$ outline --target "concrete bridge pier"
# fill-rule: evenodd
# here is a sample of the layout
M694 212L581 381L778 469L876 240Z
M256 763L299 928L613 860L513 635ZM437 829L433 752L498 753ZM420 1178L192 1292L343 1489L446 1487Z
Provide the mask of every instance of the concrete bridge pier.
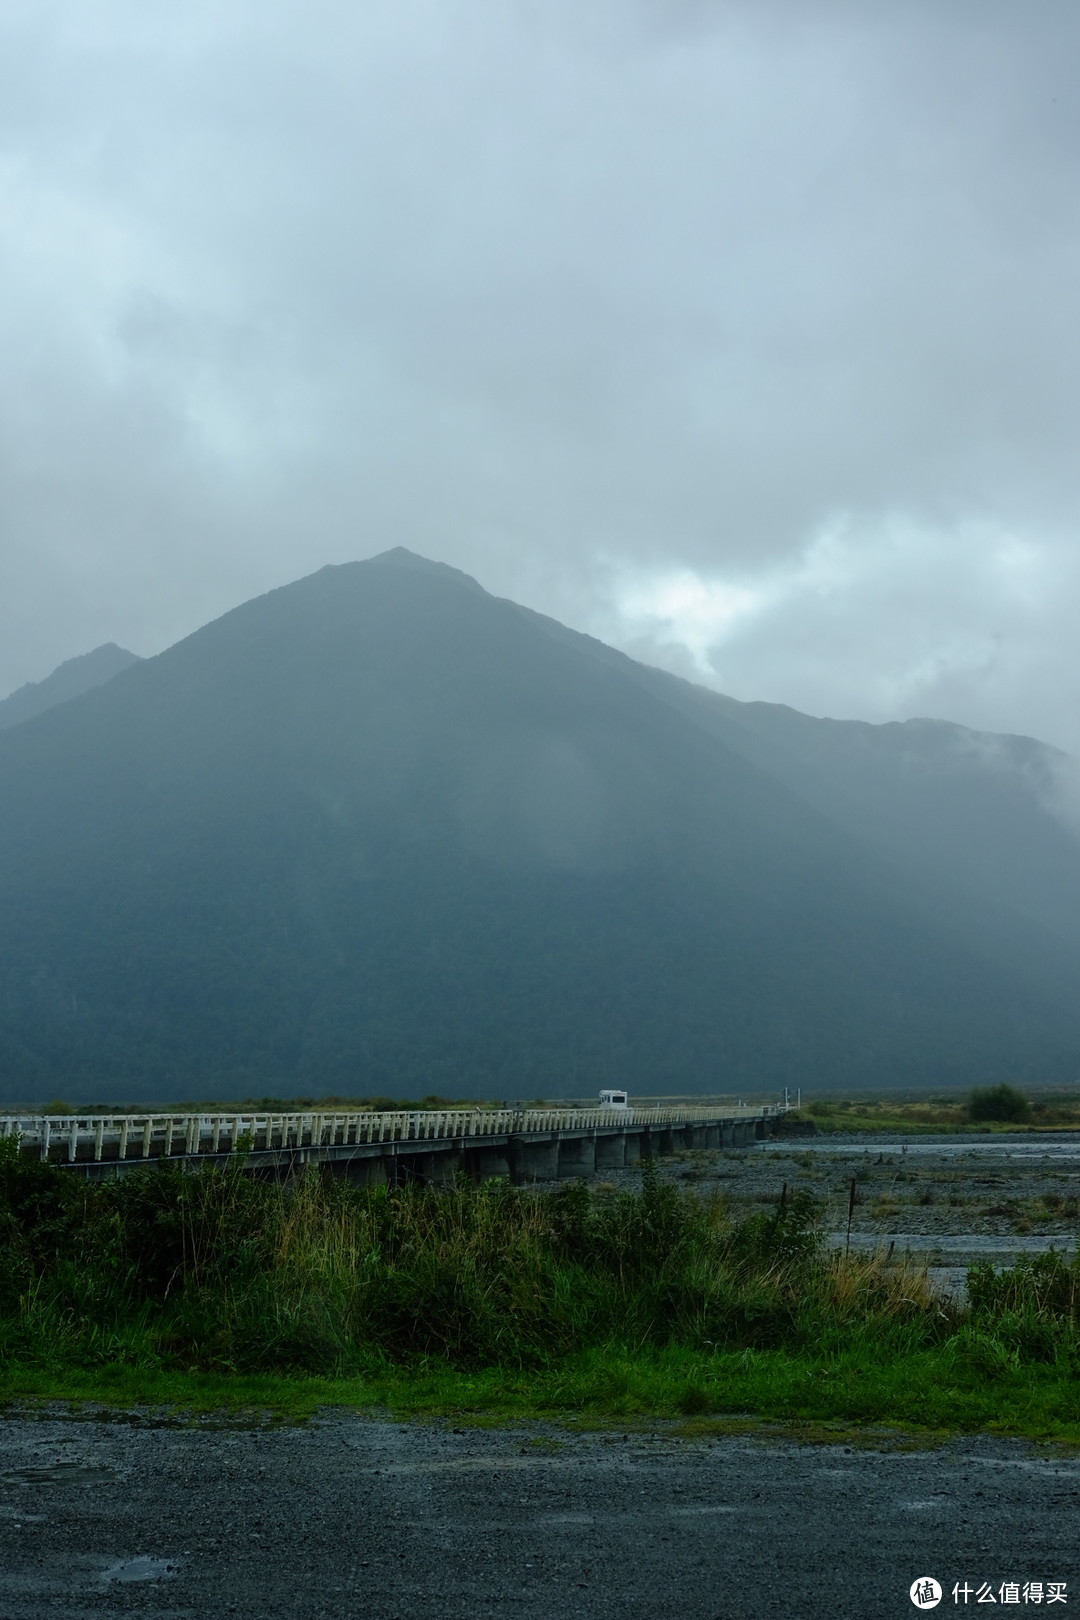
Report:
M627 1157L627 1138L621 1133L608 1136L598 1135L595 1142L595 1167L597 1171L604 1169L620 1169L625 1166Z
M564 1139L558 1145L558 1174L562 1178L587 1176L595 1172L596 1163L595 1141L590 1137Z
M559 1178L560 1147L557 1139L535 1143L516 1138L510 1144L510 1162L513 1179L517 1183L539 1180L554 1180Z
M498 1177L511 1177L511 1167L508 1150L500 1147L485 1148L479 1147L468 1149L463 1156L465 1169L480 1181Z
M627 1132L624 1136L624 1165L628 1168L639 1163L644 1153L644 1141L646 1133L636 1132Z
M389 1161L379 1156L364 1157L340 1161L332 1166L335 1173L340 1173L348 1180L362 1187L386 1185L390 1179L388 1168Z
M452 1186L460 1166L461 1156L457 1151L441 1151L428 1153L414 1160L415 1170L415 1179L426 1185L437 1187Z

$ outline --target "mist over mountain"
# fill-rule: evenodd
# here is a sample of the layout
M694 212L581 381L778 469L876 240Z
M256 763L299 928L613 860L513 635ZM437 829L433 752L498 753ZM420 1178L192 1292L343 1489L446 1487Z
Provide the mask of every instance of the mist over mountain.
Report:
M107 643L84 655L67 660L42 681L27 683L0 702L0 731L36 716L57 705L107 682L123 670L141 661L138 656L112 643Z
M990 739L925 722L885 728L815 720L767 705L739 705L660 673L483 590L467 576L399 549L363 563L332 567L243 605L166 651L0 735L0 1096L123 1099L305 1092L518 1096L586 1093L611 1082L654 1093L1075 1079L1080 1068L1079 843L1054 811L1052 787L1062 757L1027 739Z
M642 679L697 718L708 731L786 785L856 839L940 882L944 898L958 884L1051 930L1071 949L1080 946L1080 761L1030 737L986 733L938 720L919 719L881 724L813 718L781 705L740 702L639 665Z

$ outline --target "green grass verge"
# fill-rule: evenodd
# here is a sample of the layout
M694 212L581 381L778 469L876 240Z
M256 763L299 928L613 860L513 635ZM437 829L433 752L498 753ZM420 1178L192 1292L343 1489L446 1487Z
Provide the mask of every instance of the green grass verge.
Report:
M127 1408L145 1406L192 1413L302 1421L323 1407L386 1411L402 1417L452 1417L493 1422L546 1418L600 1427L614 1421L688 1419L705 1433L717 1418L800 1426L889 1427L924 1435L982 1432L1080 1444L1080 1380L1053 1366L1004 1367L993 1377L947 1348L882 1361L865 1356L814 1361L774 1350L708 1354L668 1348L643 1355L611 1349L581 1352L557 1366L531 1371L493 1368L467 1372L430 1360L409 1367L377 1366L363 1376L338 1379L271 1374L231 1375L104 1366L93 1369L8 1365L0 1371L0 1398L6 1402L67 1401Z

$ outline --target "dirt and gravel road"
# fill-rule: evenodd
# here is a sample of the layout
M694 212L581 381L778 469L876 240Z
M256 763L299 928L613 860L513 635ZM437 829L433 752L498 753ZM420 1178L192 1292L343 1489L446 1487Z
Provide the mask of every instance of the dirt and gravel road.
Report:
M1042 1583L1042 1607L1063 1614L1080 1601L1080 1458L1015 1443L965 1439L935 1451L864 1449L734 1435L687 1437L676 1431L573 1433L548 1425L489 1430L391 1422L342 1413L288 1428L177 1427L157 1421L8 1415L0 1420L0 1620L113 1620L136 1615L161 1620L309 1620L330 1615L385 1620L459 1620L528 1615L547 1620L604 1620L639 1615L650 1620L876 1620L915 1614L908 1590L917 1576L934 1576L946 1591L939 1612L954 1612L953 1583L969 1586L968 1608L987 1584L1000 1604L1003 1583ZM1048 1605L1049 1583L1064 1584L1066 1606Z

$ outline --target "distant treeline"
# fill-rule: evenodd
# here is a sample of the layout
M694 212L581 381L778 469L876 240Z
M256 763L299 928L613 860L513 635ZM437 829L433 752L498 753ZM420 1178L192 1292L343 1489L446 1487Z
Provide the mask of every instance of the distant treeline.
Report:
M973 1089L966 1097L937 1096L918 1100L899 1100L893 1097L828 1099L818 1097L807 1104L807 1112L821 1124L836 1128L935 1127L987 1126L995 1124L1058 1126L1080 1125L1080 1097L1075 1093L1032 1098L1006 1082Z

